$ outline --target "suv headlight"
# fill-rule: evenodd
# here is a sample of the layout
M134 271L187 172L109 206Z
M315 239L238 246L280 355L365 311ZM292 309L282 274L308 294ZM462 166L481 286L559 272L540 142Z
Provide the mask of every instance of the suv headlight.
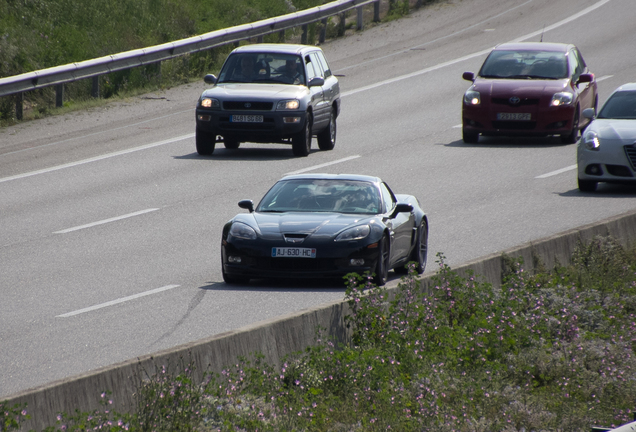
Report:
M236 238L246 240L256 240L257 236L256 231L251 227L243 223L237 222L233 223L228 234Z
M600 147L600 140L598 134L594 131L586 131L583 137L583 142L586 148L590 150L594 150L598 151Z
M200 102L200 106L206 108L220 108L220 104L219 100L212 98L202 98Z
M480 105L481 101L480 94L478 91L472 90L468 90L465 92L464 99L464 103L467 105Z
M550 106L562 106L569 105L573 102L573 97L572 93L564 92L561 92L554 94L550 103Z
M364 238L368 236L370 232L370 228L369 225L362 225L360 226L352 227L340 233L335 239L335 241L346 241L359 240Z
M276 108L276 110L297 110L300 106L300 104L299 100L293 99L295 100L283 100L278 102Z

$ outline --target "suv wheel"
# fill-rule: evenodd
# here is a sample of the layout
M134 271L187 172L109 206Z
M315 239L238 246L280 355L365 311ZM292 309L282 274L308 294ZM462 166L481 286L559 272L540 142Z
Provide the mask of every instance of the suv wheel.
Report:
M305 157L309 155L311 147L312 133L311 115L308 113L306 116L306 120L302 131L295 135L292 139L292 148L294 156L301 157Z
M335 109L331 109L331 115L329 125L317 135L318 145L321 150L331 150L335 147L336 141L336 135L337 129Z
M204 131L196 127L195 134L196 150L199 155L210 155L214 152L215 146L216 135L210 132Z

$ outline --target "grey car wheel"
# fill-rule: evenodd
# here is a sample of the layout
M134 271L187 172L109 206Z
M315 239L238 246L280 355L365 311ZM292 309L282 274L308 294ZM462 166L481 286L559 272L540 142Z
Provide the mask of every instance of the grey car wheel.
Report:
M312 133L311 115L307 113L305 124L302 131L292 138L292 149L294 156L301 157L305 157L309 155L311 147Z
M578 187L581 192L592 192L596 191L598 183L599 182L588 180L583 180L579 178L578 181Z
M326 151L331 150L335 147L336 141L337 126L335 109L332 109L331 113L330 122L328 126L322 131L317 135L318 145L321 150Z
M210 132L204 131L196 127L195 134L195 140L197 153L200 155L210 155L214 152L215 146L216 135Z
M390 254L387 236L385 234L380 241L379 248L379 254L376 266L374 281L377 286L384 286L388 278L389 264Z

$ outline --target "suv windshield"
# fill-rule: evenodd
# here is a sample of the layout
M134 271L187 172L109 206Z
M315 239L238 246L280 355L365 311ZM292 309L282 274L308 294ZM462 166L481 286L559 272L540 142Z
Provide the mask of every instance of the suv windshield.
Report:
M297 55L277 53L255 53L236 53L231 55L225 63L220 73L218 83L271 83L301 85L305 85L305 74L301 56Z

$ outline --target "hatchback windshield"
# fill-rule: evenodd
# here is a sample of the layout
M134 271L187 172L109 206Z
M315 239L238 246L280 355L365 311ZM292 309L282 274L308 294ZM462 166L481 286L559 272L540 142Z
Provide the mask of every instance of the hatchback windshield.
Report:
M494 50L486 60L479 73L480 77L489 78L520 79L559 79L567 77L567 66L565 54L551 51L520 51Z
M218 83L271 83L284 84L305 85L305 74L301 56L289 54L271 53L235 53L230 56L225 63L220 73Z
M290 180L278 182L265 196L259 204L256 211L263 212L329 212L367 214L379 214L382 208L379 190L371 183L359 181L327 180L314 179L310 180L303 179L301 180Z

